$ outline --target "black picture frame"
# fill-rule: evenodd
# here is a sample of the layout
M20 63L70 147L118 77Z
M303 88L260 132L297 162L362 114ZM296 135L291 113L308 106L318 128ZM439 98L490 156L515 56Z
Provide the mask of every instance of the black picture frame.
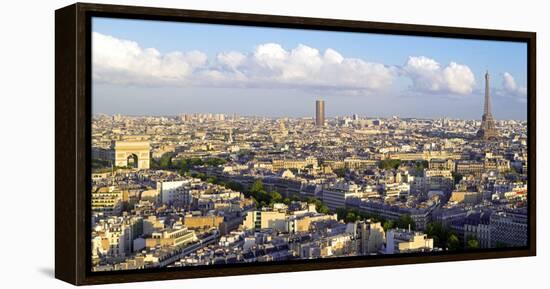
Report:
M529 256L536 256L536 32L526 32L434 26L328 19L176 9L77 3L55 11L55 185L55 278L77 285L207 277L347 268L486 259ZM529 186L528 209L528 246L503 249L485 249L477 251L411 254L384 256L340 258L291 262L275 262L177 269L95 272L90 271L90 205L89 192L91 181L90 155L91 151L91 20L92 16L220 24L232 24L267 27L278 27L338 31L345 31L471 39L523 42L527 44L528 56L528 85L528 178Z

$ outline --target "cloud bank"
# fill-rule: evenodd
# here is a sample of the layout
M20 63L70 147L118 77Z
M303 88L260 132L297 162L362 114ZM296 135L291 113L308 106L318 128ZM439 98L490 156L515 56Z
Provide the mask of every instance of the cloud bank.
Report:
M475 76L468 66L452 62L443 68L436 60L423 56L410 56L403 70L406 75L411 78L413 84L413 88L421 92L441 92L462 95L466 95L472 93L475 85Z
M502 85L504 92L513 96L520 97L526 97L527 93L527 89L526 87L517 85L517 84L514 77L509 72L505 72L503 75L503 80Z
M381 91L390 88L397 77L405 77L412 81L411 90L424 93L441 93L461 96L471 94L475 85L475 77L469 66L452 62L445 66L430 58L423 56L411 56L403 66L390 66L361 59L345 57L336 50L329 48L323 51L301 44L291 49L286 49L276 43L260 43L250 54L234 51L221 52L214 57L209 58L204 52L196 51L161 53L153 48L144 48L135 42L93 32L92 37L93 81L122 85L149 86L166 86L241 87L327 89L365 93ZM512 77L505 80L506 89L519 92L522 88L518 87Z
M267 43L258 45L252 53L245 54L235 51L218 53L214 59L209 59L205 53L198 51L162 53L153 48L141 48L138 43L94 32L92 36L93 54L93 76L95 81L117 84L136 85L220 86L261 87L322 87L356 90L380 90L389 87L392 83L394 75L391 68L384 65L353 58L345 58L335 50L328 49L321 53L319 50L302 44L291 50L287 50L277 43Z
M94 80L116 84L125 84L148 85L160 84L160 82L176 84L182 82L186 82L187 78L197 69L205 65L207 61L207 56L203 53L198 51L182 52L173 52L162 55L158 50L151 48L143 49L136 42L114 38L114 37L94 32L92 36L92 52L93 76Z

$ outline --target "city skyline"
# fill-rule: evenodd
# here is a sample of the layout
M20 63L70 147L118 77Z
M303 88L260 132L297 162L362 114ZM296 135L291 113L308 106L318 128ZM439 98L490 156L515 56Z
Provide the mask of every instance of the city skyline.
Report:
M483 96L483 74L488 69L493 76L492 103L495 119L526 120L526 46L518 43L472 40L333 32L322 32L327 36L321 39L316 31L219 25L172 23L160 23L152 21L120 20L93 18L93 74L92 101L94 113L137 115L177 115L183 113L205 112L276 117L303 117L313 115L310 103L320 98L327 102L326 117L356 114L363 116L388 117L392 116L426 118L480 119ZM244 41L235 44L228 44L221 35L231 35ZM197 35L208 30L210 44ZM140 31L145 25L150 28Z
M325 105L325 101L321 99L316 99L314 111L311 115L306 115L298 117L280 116L276 117L272 116L258 115L242 115L235 113L231 114L227 113L216 113L204 111L198 111L172 114L160 115L149 114L143 115L126 115L119 113L108 114L104 113L97 113L92 116L99 117L103 115L135 117L172 117L170 118L185 116L202 115L206 116L208 115L217 116L222 115L225 117L233 117L237 116L240 117L253 118L276 119L312 119L315 123L316 126L322 126L326 124ZM350 113L342 115L334 115L327 118L330 119L353 118L358 117L364 119L387 119L396 117L401 119L436 120L442 119L457 120L462 120L466 121L470 120L474 120L483 122L487 111L492 115L490 100L488 101L488 96L487 92L490 87L486 87L486 93L483 108L483 114L481 119L467 119L443 117L429 118L400 116L396 115L383 117L374 115L362 115L355 113ZM488 78L488 72L484 77Z
M224 115L224 117L229 118L235 116L247 118L272 119L274 120L295 119L310 119L315 123L315 111L310 115L299 116L295 117L283 116L274 116L252 115L242 114L216 113L202 111L196 111L192 112L160 115L152 114L128 114L114 113L110 114L106 113L99 113L93 114L93 117L110 116L121 116L135 118L146 118L150 117L155 118L175 118L186 115ZM441 117L413 117L394 115L389 116L363 115L355 113L349 113L349 114L329 116L325 116L325 121L328 119L334 119L351 118L356 115L361 119L367 119L371 120L382 119L389 119L396 118L406 120L410 119L421 120L439 120L444 119L462 121L473 121L482 122L481 117L469 119L470 118L452 118L443 116ZM526 120L508 119L500 119L503 121L513 121L526 122Z
M465 121L398 119L368 120L355 117L324 122L323 114L325 107L321 102L311 102L311 108L317 108L317 118L283 121L261 118L234 118L216 114L181 115L173 118L154 117L98 116L92 119L92 173L91 206L92 213L91 258L93 271L139 270L152 268L205 266L225 264L299 260L412 253L464 252L470 250L523 247L528 243L527 123L503 122L496 127ZM490 120L490 100L487 96L484 119Z

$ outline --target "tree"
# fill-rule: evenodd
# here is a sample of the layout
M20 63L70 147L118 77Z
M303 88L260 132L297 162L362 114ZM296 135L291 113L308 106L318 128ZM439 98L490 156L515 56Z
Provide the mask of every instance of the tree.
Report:
M210 176L212 177L208 177L206 180L208 183L215 184L217 183L217 178L214 176Z
M510 247L507 243L498 241L496 241L495 246L497 248L505 248Z
M380 161L379 166L380 169L397 169L401 163L401 160L395 159L386 159Z
M333 172L339 177L345 177L346 171L346 169L342 168L338 168L340 169L334 169Z
M383 218L379 215L373 214L365 214L365 219L369 219L373 222L379 222L382 224L386 223L387 222L391 222L391 228L394 228L395 226L395 222L391 220L387 220Z
M456 250L460 249L460 241L456 232L452 231L445 227L439 222L433 223L428 223L425 231L428 236L429 237L434 239L434 245L441 248L448 248L451 250Z
M269 201L271 204L276 203L280 203L282 200L282 195L279 193L275 191L273 191L268 194L269 195L270 201Z
M162 155L159 161L159 167L162 169L168 169L172 167L172 158L173 154L169 152L167 152Z
M347 210L344 208L337 208L336 211L337 216L338 220L344 220L347 214Z
M244 191L244 187L241 183L233 181L231 181L225 186L233 191L242 192Z
M415 163L416 167L422 170L426 168L428 168L429 164L429 162L425 160L420 160L422 161L418 161Z
M293 201L302 201L302 199L296 196L290 196L290 200ZM305 201L308 203L311 203L309 202Z
M264 190L264 186L261 180L256 180L252 185L249 191L255 193L253 192L258 192Z
M447 239L447 248L450 250L459 250L460 248L460 241L457 235L454 232L450 234Z
M207 177L206 174L205 174L201 172L192 172L191 175L191 177L196 178L198 178L202 180L202 181L206 181Z
M474 237L472 236L468 238L466 245L466 249L478 249L480 245L478 240Z
M308 197L300 199L294 196L292 196L291 199L297 201L304 201L308 203L309 204L315 204L315 208L317 212L325 214L328 214L330 211L326 205L322 202L316 198L312 197Z
M383 227L385 231L387 231L394 228L395 226L395 222L391 220L386 220L388 221L383 222Z
M411 216L407 214L408 215L402 215L397 222L397 227L407 229L409 226L410 224L411 229L415 230L415 223Z
M319 204L321 205L316 205L316 211L323 214L327 214L331 212L330 211L328 207L324 204Z
M247 149L241 149L237 154L238 158L249 157L255 154L254 152Z
M253 192L253 194L257 199L259 201L265 204L264 205L264 206L270 203L270 199L269 194L265 191L263 190L259 190L261 191Z
M194 167L195 166L200 166L204 165L204 162L199 158L192 158L188 160L189 164Z
M448 236L448 234L444 228L443 227L441 223L429 223L426 229L426 233L428 237L433 238L434 242L435 245L439 247L444 247L446 244Z
M180 174L184 174L190 170L191 166L187 159L182 159L178 164L178 166L180 170Z
M452 173L454 184L456 184L454 185L459 184L463 177L461 174L454 172Z
M345 221L346 222L355 222L357 219L357 217L355 213L353 212L349 212L346 214Z
M218 166L223 165L228 162L224 159L219 158L215 158L211 157L213 158L207 158L205 162L204 163L208 166Z
M428 161L422 160L424 161L417 161L415 164L415 175L418 176L422 176L424 171L428 166Z
M103 168L110 169L111 163L112 162L104 160L98 159L92 159L92 168L94 169L98 169Z

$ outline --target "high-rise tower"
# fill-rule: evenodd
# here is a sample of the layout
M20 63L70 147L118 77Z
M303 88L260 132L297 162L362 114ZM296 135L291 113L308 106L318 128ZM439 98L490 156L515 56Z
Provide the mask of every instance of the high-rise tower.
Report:
M486 72L485 77L485 89L484 108L481 125L477 133L477 136L484 140L496 139L498 136L495 125L495 121L492 115L491 106L490 90L489 81L490 77L488 72Z
M232 128L230 128L228 132L227 141L228 144L232 144L233 142Z
M325 124L325 104L323 100L317 100L316 103L316 114L315 125L319 127L323 127Z

